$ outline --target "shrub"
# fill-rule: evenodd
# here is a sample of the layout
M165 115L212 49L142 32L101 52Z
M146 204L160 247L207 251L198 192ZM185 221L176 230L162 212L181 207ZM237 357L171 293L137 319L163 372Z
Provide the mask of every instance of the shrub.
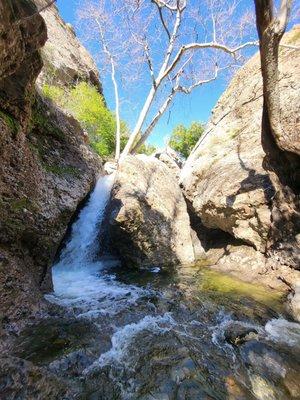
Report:
M50 99L60 107L71 113L81 124L88 134L91 147L101 156L105 158L113 156L115 152L115 138L116 122L114 114L106 107L103 97L96 88L85 82L81 82L69 90L65 90L59 87L45 84L42 89L44 96ZM129 130L125 122L121 120L121 150L125 147L129 134ZM144 144L139 151L139 153L151 154L155 150L154 146Z
M115 126L116 128L115 118L112 112L108 110L104 102L102 95L98 92L96 88L82 81L69 90L64 90L59 87L46 84L42 89L44 96L50 99L60 107L71 113L81 124L83 128L88 133L90 146L102 157L108 157L113 155L115 150ZM123 137L127 132L126 124L122 121L122 125Z

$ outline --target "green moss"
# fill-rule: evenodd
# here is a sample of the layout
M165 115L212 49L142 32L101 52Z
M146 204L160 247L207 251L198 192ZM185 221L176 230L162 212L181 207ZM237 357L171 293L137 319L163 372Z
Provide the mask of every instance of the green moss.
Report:
M37 212L38 210L38 208L36 204L30 199L26 197L21 197L23 198L15 199L7 199L7 204L9 204L11 211L16 212L26 209L32 212Z
M248 283L231 276L213 270L208 268L202 268L201 271L199 283L199 289L203 292L210 294L220 299L221 294L223 299L233 299L242 305L245 299L250 299L256 302L279 311L282 306L282 301L283 293L279 291L269 289L261 285Z
M10 205L11 205L12 210L17 211L25 208L29 208L28 207L30 203L29 200L25 197L24 198L18 199L11 201Z
M44 163L42 164L43 168L47 171L59 176L70 175L75 177L79 177L81 175L80 171L81 170L77 168L72 166L66 166L52 165Z
M46 133L51 135L59 139L63 139L64 138L64 134L61 129L60 129L55 125L51 123L50 117L45 114L41 109L37 107L38 108L34 108L31 119L31 129L35 128L39 130L45 131Z
M235 139L239 134L240 133L240 129L232 129L229 134L229 136L231 139Z
M0 119L2 119L9 128L15 133L17 133L19 129L20 126L18 122L15 118L8 114L0 110Z
M42 92L45 97L63 106L63 105L65 101L65 91L60 87L47 84L45 84L42 88Z

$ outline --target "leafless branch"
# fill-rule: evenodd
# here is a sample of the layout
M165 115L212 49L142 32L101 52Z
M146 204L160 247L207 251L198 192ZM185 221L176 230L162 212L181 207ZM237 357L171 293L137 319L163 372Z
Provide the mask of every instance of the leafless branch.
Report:
M157 0L151 0L157 7L159 13L160 19L164 29L166 32L169 39L170 41L171 36L170 32L168 28L164 19L162 11L162 7L159 4Z

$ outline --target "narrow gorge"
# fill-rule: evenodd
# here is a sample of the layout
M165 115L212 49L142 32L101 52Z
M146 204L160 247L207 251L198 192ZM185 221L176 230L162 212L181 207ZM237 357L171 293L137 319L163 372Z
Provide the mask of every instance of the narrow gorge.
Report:
M282 181L262 145L263 83L259 53L255 54L236 72L214 108L203 133L186 160L168 146L151 154L129 154L117 161L111 156L99 156L99 143L89 133L89 125L73 111L91 107L84 104L83 90L89 98L103 99L100 118L111 120L103 93L104 81L92 57L77 37L74 28L63 20L55 3L44 0L0 0L0 351L0 399L7 400L269 400L298 400L300 395L300 214L298 185L300 174L299 160L293 156L293 190ZM279 55L279 84L282 122L285 135L280 147L294 155L300 153L300 25L294 25L283 37ZM61 101L71 93L75 96L72 111ZM175 3L170 1L165 3L171 10ZM164 5L154 2L161 12Z

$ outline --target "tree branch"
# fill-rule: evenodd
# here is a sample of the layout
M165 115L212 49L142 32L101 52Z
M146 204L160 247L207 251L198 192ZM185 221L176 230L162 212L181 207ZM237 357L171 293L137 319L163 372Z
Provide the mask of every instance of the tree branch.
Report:
M215 69L213 77L210 78L205 80L199 80L192 85L188 87L180 86L179 85L177 90L181 92L186 94L190 94L194 88L198 87L204 84L209 83L217 79L219 71L221 70L220 68L219 70L217 63L215 66ZM225 68L221 68L224 69L227 67L223 67Z
M292 4L292 0L281 0L280 8L276 19L278 23L278 33L279 33L286 29L287 24L291 10Z
M165 22L162 11L162 7L158 4L157 0L151 0L153 4L154 3L157 6L161 22L162 22L163 27L166 32L169 39L169 40L171 39L171 35L169 30Z
M211 42L203 43L192 43L182 46L179 50L174 59L170 65L166 70L164 76L164 77L168 75L176 66L181 59L185 52L190 51L188 50L202 49L206 49L208 48L221 50L233 56L234 55L239 51L246 47L254 46L258 46L259 42L257 41L250 41L245 43L234 48L231 48L227 46L220 43Z
M156 81L154 73L153 63L152 62L149 50L149 47L147 42L146 40L144 45L145 53L148 65L149 68L152 81L153 87L156 88Z

